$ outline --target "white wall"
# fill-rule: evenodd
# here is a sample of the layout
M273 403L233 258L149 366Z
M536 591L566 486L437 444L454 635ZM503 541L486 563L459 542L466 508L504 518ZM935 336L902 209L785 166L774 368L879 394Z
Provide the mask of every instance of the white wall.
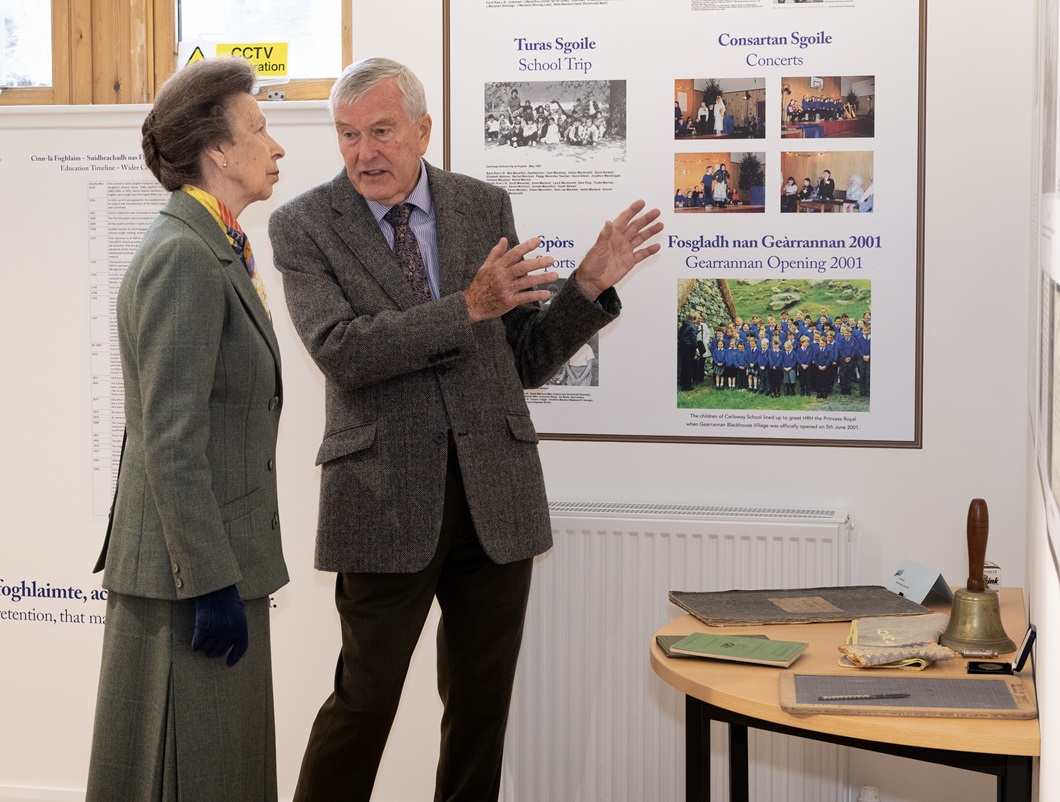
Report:
M1040 537L1026 547L1027 507L1037 511L1036 481L1028 475L1027 366L1022 353L1029 286L1029 133L1031 101L1032 11L1029 3L1008 3L1001 32L995 4L982 0L932 0L929 16L925 209L924 380L924 447L919 450L547 442L541 447L551 496L557 500L604 500L838 507L849 510L861 540L858 581L880 583L904 557L935 567L954 584L965 579L964 518L971 497L988 500L992 525L989 557L1001 565L1005 585L1034 585L1029 596L1042 632L1041 666L1056 666L1048 635L1058 614L1055 560ZM310 706L327 694L339 641L330 598L331 576L311 573L312 519L284 514L285 551L299 592L284 591L287 606L274 627L307 613L319 615L320 630L300 633L299 662L277 656L277 719L296 722L280 738L301 744L313 713ZM434 0L403 0L400 25L394 25L392 5L354 0L354 56L386 55L411 65L425 82L437 127L428 158L442 164L442 32L440 5ZM431 798L440 706L434 690L434 654L428 633L414 664L399 719L380 773L378 800L390 802ZM852 766L854 783L879 785L887 802L992 800L993 782L987 777L861 754ZM320 382L288 327L281 327L286 389L284 425L320 430ZM311 465L317 443L301 438L280 456L283 510L313 510L316 474ZM290 794L298 764L295 754L281 756L280 793ZM909 203L918 195L913 164L904 179ZM86 755L40 755L41 760L85 762ZM785 476L809 476L807 482L773 482L781 468ZM971 354L953 349L984 333ZM261 203L250 223L261 229L267 211ZM254 242L265 264L272 260L261 237ZM1043 701L1057 694L1038 675ZM272 293L278 293L279 276L266 275ZM292 152L282 167L295 167L300 157ZM1035 513L1030 530L1039 533L1044 525ZM32 509L18 531L31 531ZM1056 725L1043 714L1047 736ZM96 541L82 547L94 559Z
M1023 585L1034 578L1026 575L1027 369L1023 353L1029 285L1029 157L1033 48L1031 3L1005 3L1003 19L990 0L934 0L929 4L926 133L923 449L917 450L553 442L541 446L551 498L840 507L849 511L860 537L859 582L881 583L904 557L937 568L953 584L963 584L967 576L965 521L968 503L975 496L988 500L991 523L989 558L1001 565L1005 585ZM355 1L354 58L383 54L412 65L424 81L437 124L440 118L442 45L438 4L430 0L411 0L403 4L416 27L392 28L382 4ZM853 764L854 782L878 785L886 802L993 800L993 778L863 754ZM776 483L770 479L781 465L787 475L817 472L816 481ZM911 203L919 193L913 164L894 180L906 182L905 194ZM431 158L440 163L440 130L436 128Z

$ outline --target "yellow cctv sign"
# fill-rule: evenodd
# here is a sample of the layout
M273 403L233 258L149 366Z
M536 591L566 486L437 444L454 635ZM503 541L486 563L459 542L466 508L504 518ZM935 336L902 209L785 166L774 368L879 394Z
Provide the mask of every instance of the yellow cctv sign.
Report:
M282 77L287 75L288 43L236 43L234 44L218 44L216 48L216 56L221 57L231 56L244 58L254 64L258 75L264 77Z

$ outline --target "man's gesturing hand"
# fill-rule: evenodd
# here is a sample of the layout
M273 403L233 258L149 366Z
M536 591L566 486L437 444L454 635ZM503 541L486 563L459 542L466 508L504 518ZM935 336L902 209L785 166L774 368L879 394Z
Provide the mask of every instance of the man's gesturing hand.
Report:
M530 273L551 267L555 260L547 256L526 259L522 258L540 246L540 239L535 237L508 250L508 240L502 237L492 249L469 287L464 292L465 300L472 323L500 317L520 304L549 300L548 290L534 290L537 285L554 281L559 277L556 272Z
M659 251L660 246L657 242L642 248L645 242L663 229L663 223L655 222L660 215L658 208L637 216L646 204L641 200L637 200L613 220L605 222L596 242L585 255L574 274L577 285L588 299L595 301L601 293L613 286L632 270L634 266L649 256Z

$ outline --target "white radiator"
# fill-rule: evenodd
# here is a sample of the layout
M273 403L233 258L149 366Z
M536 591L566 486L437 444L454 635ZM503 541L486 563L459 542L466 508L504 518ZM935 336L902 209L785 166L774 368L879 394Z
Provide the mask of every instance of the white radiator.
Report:
M683 695L655 676L649 665L648 646L655 629L684 612L668 602L668 591L810 587L852 584L850 523L845 513L832 510L556 502L550 505L555 547L537 560L505 749L502 798L508 802L668 802L684 798ZM757 802L840 802L846 799L846 761L842 748L750 729L750 797ZM714 723L711 761L712 799L728 799L726 729Z

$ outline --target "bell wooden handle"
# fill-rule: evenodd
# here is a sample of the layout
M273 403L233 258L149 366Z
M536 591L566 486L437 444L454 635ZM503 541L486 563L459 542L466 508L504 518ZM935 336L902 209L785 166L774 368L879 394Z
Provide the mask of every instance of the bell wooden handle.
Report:
M985 558L989 526L989 516L986 502L982 499L973 499L970 504L967 519L967 539L969 562L969 576L967 582L967 590L974 592L982 592L986 590L985 575Z

